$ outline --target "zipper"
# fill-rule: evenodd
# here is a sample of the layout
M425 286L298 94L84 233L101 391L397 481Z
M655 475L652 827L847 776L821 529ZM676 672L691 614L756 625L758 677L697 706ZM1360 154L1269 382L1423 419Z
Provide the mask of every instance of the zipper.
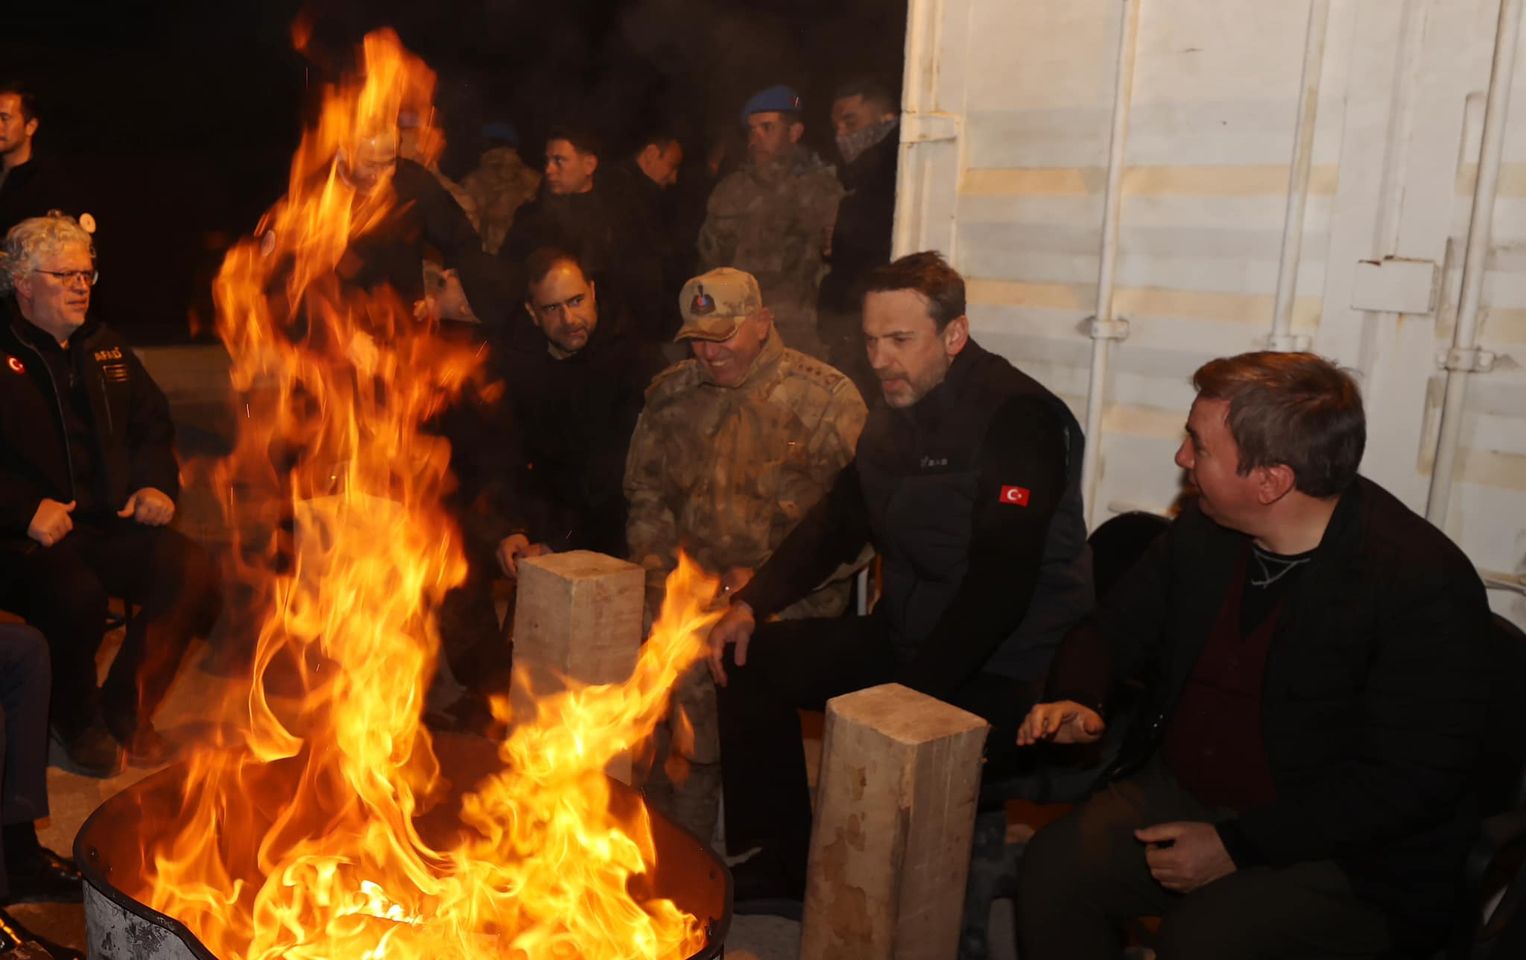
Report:
M53 389L68 471L70 488L70 501L76 500L77 490L68 433L68 422L64 412L58 384L46 359L36 347L26 341L24 337L17 336L16 340L34 355L48 377Z

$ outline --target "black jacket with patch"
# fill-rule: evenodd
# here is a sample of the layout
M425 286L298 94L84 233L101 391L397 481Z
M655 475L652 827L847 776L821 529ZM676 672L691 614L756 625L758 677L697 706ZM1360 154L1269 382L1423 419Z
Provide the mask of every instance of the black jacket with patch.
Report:
M96 446L95 465L109 509L119 510L133 491L151 486L176 499L179 494L179 471L173 448L174 432L167 400L122 336L93 319L69 337L69 352L88 397L91 426ZM22 336L19 325L25 323L12 297L5 297L0 328L0 538L23 538L42 498L66 503L75 499L75 478L66 440L62 396L40 351Z
M761 618L779 610L823 580L838 563L851 562L866 541L871 539L883 562L883 593L875 613L885 620L901 666L900 682L946 700L979 671L1019 680L1041 681L1060 638L1092 608L1093 592L1080 489L1082 431L1062 401L1005 360L971 341L953 362L944 381L910 408L894 409L880 401L871 411L852 463L842 471L825 498L803 520L739 595Z

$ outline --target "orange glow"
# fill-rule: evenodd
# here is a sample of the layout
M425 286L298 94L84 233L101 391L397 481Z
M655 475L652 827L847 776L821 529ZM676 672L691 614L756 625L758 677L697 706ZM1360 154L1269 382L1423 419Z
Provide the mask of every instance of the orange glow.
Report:
M504 766L464 795L459 833L432 847L416 823L446 792L420 710L439 647L430 610L466 573L455 529L439 502L450 485L447 444L420 427L480 374L474 357L444 345L389 291L371 295L343 286L338 276L349 243L377 224L395 202L389 180L361 194L340 174L335 157L365 140L394 133L398 111L430 102L435 77L386 30L364 40L364 77L330 90L320 119L294 157L287 197L267 214L259 234L231 249L215 284L219 331L233 359L233 381L243 419L236 449L220 471L244 524L235 524L241 578L255 586L263 616L248 694L230 698L221 740L192 754L180 817L143 841L151 888L130 893L185 925L223 960L465 960L469 958L672 958L689 956L706 945L700 923L668 902L640 895L654 856L646 812L612 810L604 766L651 734L677 676L701 656L716 585L684 561L632 678L624 684L577 687L539 700L536 717L518 717L498 752ZM274 764L301 771L272 790ZM294 685L300 697L276 695Z

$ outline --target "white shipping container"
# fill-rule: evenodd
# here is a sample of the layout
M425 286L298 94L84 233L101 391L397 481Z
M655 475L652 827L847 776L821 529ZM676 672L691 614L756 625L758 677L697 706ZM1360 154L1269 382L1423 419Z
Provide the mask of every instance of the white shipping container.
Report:
M1363 386L1370 427L1363 471L1450 534L1484 574L1495 609L1526 626L1526 149L1526 57L1519 29L1523 0L910 0L895 253L941 249L968 278L973 335L1064 396L1088 428L1088 512L1093 526L1127 509L1166 510L1182 479L1172 460L1191 397L1190 374L1208 358L1256 349L1310 349L1352 370Z

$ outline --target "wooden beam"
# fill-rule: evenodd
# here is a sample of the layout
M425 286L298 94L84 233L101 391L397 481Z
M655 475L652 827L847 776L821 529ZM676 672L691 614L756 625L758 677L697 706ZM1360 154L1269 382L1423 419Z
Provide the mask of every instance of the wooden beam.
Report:
M802 932L801 960L853 957L862 960L951 960L957 953L981 770L981 756L989 724L981 718L900 685L886 684L835 698L827 703L822 763L811 844Z
M639 565L589 551L573 551L520 560L514 626L514 677L510 696L514 716L530 715L532 695L543 695L563 690L562 676L587 684L621 683L631 677L639 652L642 634L645 573ZM631 781L630 758L625 756L610 766L609 773L627 783Z

